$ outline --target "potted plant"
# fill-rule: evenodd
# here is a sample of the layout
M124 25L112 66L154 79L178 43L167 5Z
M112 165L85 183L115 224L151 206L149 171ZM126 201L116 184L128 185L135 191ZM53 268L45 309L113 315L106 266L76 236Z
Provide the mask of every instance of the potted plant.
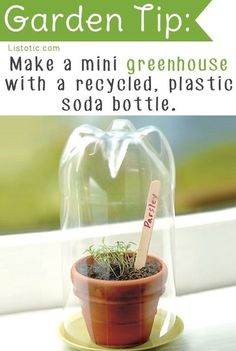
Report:
M156 313L159 299L165 290L165 284L167 277L167 268L164 262L160 259L148 254L145 266L140 269L135 269L135 264L136 252L131 249L133 243L126 244L122 241L118 241L113 245L108 245L103 241L101 245L97 247L91 246L89 247L87 256L80 259L74 263L71 269L71 278L75 295L79 298L83 314L91 340L99 345L114 347L129 347L141 344L147 341L149 338Z

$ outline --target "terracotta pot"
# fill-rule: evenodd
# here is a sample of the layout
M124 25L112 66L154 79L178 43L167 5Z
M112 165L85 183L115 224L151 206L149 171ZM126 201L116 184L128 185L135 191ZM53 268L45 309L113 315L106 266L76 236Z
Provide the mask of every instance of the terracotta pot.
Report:
M99 345L118 347L129 347L141 344L147 341L150 335L153 323L157 310L158 301L165 289L165 284L167 277L167 268L163 261L153 256L148 256L148 260L156 260L161 267L161 271L152 276L135 280L123 281L115 281L101 280L87 277L81 274L77 271L77 267L82 263L91 262L92 257L86 257L78 261L72 266L71 273L71 278L73 283L75 295L79 298L83 314L89 334L93 342Z

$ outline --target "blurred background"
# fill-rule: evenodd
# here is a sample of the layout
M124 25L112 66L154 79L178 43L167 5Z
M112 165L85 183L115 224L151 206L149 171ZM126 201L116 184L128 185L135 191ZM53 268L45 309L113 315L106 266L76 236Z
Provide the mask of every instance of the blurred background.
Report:
M18 233L59 229L59 218L60 202L58 180L58 169L61 153L70 134L74 128L84 123L91 124L104 129L108 127L113 118L109 117L36 117L21 117L0 117L0 234ZM168 139L174 153L177 174L176 187L176 214L183 214L236 206L236 117L216 117L212 116L190 117L150 117L144 116L127 118L138 128L148 125L154 125L160 129Z

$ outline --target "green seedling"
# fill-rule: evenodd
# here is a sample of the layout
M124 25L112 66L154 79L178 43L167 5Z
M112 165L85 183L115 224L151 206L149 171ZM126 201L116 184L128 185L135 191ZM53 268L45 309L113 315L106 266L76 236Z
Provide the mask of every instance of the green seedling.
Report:
M109 245L105 243L105 239L103 239L102 244L96 247L92 245L86 250L89 254L94 260L101 269L112 272L116 278L124 275L129 271L134 269L134 265L136 253L131 247L136 244L132 242L126 243L122 241L116 241L113 245Z

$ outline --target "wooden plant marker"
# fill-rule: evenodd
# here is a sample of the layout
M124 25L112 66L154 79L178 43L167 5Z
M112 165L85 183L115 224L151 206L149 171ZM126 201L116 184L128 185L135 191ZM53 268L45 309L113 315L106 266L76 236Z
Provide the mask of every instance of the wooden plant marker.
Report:
M146 208L144 218L143 226L140 240L137 252L136 260L134 265L135 269L140 269L145 266L148 253L149 247L154 225L156 214L158 203L160 192L160 180L153 180L150 185L148 194Z

